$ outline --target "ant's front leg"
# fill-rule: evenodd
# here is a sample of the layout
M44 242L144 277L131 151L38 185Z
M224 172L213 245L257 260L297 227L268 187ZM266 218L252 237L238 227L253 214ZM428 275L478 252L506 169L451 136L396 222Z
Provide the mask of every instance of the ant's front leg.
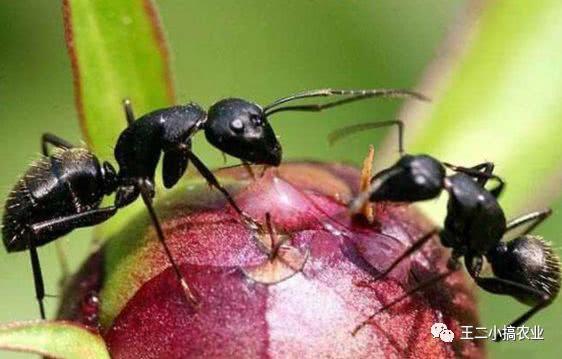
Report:
M205 179L211 187L214 187L220 191L229 203L240 216L241 216L245 223L255 230L260 229L261 225L258 223L246 213L240 209L228 191L219 183L217 179L212 172L205 165L193 152L189 151L187 154L190 160L196 168Z

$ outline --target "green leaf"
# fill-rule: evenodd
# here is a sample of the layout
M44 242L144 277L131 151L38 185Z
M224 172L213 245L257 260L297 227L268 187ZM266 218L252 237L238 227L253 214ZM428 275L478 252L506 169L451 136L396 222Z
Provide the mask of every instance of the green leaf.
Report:
M153 109L170 105L174 102L174 93L169 65L168 52L155 8L151 0L64 0L63 4L67 45L73 69L76 102L84 138L89 146L100 158L109 160L113 158L112 150L120 132L125 128L126 124L121 102L125 98L131 98L136 113L141 114Z
M560 139L562 132L562 102L559 95L562 84L562 52L560 48L562 41L562 2L553 0L535 1L512 0L487 2L481 13L467 19L463 31L452 34L444 56L435 62L422 84L422 91L434 99L430 105L409 104L405 109L402 118L407 120L408 153L430 153L438 158L462 165L469 165L488 160L496 163L496 173L506 179L507 187L500 200L508 218L546 206L553 206L560 189L562 162ZM491 357L528 357L539 351L543 357L559 356L559 318L562 309L559 299L525 325L543 327L546 341L521 341L507 345L490 345ZM481 311L484 327L503 326L529 308L506 298L479 291L482 300ZM554 217L536 232L545 234L546 239L555 241L560 231L559 217L562 203L558 202ZM443 222L446 206L441 202L423 205L438 224ZM396 152L395 137L390 137L393 142L392 150ZM562 254L558 245L557 252Z
M33 321L31 322L16 322L8 324L0 325L0 349L5 350L35 353L44 356L55 358L71 359L74 358L80 359L84 358L99 359L110 358L104 341L100 336L91 332L85 328L76 324L61 321L57 322L47 321Z
M119 135L127 125L122 104L124 98L131 99L136 115L167 106L174 104L174 92L170 68L168 51L155 6L151 0L64 0L63 4L66 38L68 50L73 69L76 103L83 135L88 145L100 159L113 162L113 150ZM118 217L97 228L97 233L105 236L120 230L129 219L142 208L141 203L137 203L121 211Z
M538 205L551 204L554 190L561 189L548 182L562 170L562 157L560 153L560 136L562 132L562 104L559 93L562 86L562 52L559 47L562 42L562 4L555 0L535 1L506 1L488 2L481 15L468 22L468 31L451 37L452 46L461 47L459 56L447 67L436 67L425 80L425 92L434 99L431 105L415 105L404 114L415 121L408 129L409 143L407 150L414 153L429 153L443 160L462 165L471 165L488 160L497 163L496 172L507 180L508 184L501 201L509 216L513 216L523 209ZM440 204L430 208L435 218L443 218L445 208ZM542 202L536 199L542 195Z

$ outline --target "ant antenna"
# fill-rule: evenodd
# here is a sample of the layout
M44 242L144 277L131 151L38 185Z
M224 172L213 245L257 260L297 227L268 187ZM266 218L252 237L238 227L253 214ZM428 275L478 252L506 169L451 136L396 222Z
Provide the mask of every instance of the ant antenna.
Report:
M331 146L338 141L355 133L364 131L366 130L375 129L392 126L397 126L398 130L398 148L400 156L403 156L405 151L404 150L403 140L404 136L404 123L400 120L390 120L388 121L381 121L357 124L344 127L338 129L332 132L328 135L328 139L330 146Z
M359 90L333 89L327 88L307 91L295 94L275 101L263 109L266 117L277 112L286 111L321 111L325 109L360 100L377 97L394 98L414 98L423 101L429 101L428 98L421 94L410 90L402 89L367 89ZM278 107L285 103L301 99L319 97L327 97L329 96L351 96L348 98L342 99L322 104L314 104Z

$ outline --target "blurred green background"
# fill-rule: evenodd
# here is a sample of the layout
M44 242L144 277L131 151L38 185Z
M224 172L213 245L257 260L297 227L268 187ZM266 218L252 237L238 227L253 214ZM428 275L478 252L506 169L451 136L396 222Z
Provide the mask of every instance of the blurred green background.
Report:
M195 101L207 106L222 97L233 96L251 99L263 104L300 90L324 87L360 88L381 87L415 87L428 63L437 55L441 41L467 5L461 0L387 1L292 0L288 1L157 1L170 44L179 102ZM3 199L29 163L39 155L39 139L42 132L50 131L77 143L81 141L74 105L70 67L64 44L61 8L56 0L4 1L0 1L0 119L1 123L0 190ZM400 101L382 101L357 104L321 114L287 114L271 120L281 139L287 159L306 158L361 163L368 143L378 143L383 134L371 133L359 136L345 145L329 149L325 140L327 133L345 123L393 118L400 105ZM0 255L0 322L38 318L28 257L25 253L8 255L2 251ZM488 344L491 357L527 358L536 355L542 358L554 357L562 341L558 321L562 313L562 301L532 319L531 325L538 324L544 328L545 342ZM527 308L506 297L495 297L479 291L483 326L504 325ZM76 268L91 251L91 230L84 229L73 233L63 239L72 267ZM40 249L48 293L58 293L57 280L60 274L53 244ZM205 143L203 136L196 136L195 151L211 166L222 166L222 156ZM557 235L562 232L561 215L557 213L536 232L550 239L559 247ZM51 316L56 308L56 299L47 299ZM1 353L0 357L25 357L25 355ZM562 213L562 204L559 200L553 207Z

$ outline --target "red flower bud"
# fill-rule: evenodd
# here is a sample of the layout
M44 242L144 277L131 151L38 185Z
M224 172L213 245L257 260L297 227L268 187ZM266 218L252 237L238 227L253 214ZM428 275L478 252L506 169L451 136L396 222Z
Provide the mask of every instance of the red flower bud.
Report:
M199 302L196 307L188 303L147 219L143 216L129 225L127 231L110 238L102 250L91 258L69 287L59 315L100 329L113 358L174 358L203 357L210 358L299 357L304 358L483 357L482 342L461 339L461 325L477 325L475 303L462 271L431 287L417 293L378 315L353 337L354 328L379 308L422 281L444 270L448 254L435 239L402 263L387 277L374 282L371 278L387 266L414 241L432 229L432 225L409 205L376 204L373 223L351 220L345 204L357 191L359 172L349 166L308 163L294 163L266 171L263 176L254 180L241 168L223 171L222 177L241 208L260 223L266 223L266 213L270 218L270 230L256 231L245 225L221 196L202 185L177 190L157 203L168 244ZM432 337L431 326L436 322L444 322L456 337L451 344Z

